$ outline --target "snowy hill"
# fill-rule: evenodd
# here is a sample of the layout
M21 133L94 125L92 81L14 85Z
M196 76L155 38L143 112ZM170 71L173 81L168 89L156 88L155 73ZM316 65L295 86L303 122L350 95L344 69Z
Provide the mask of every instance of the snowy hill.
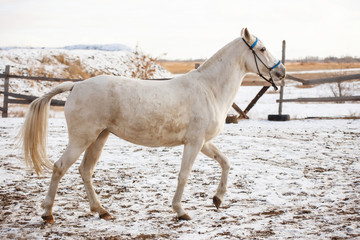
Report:
M115 43L113 44L79 44L71 45L63 47L56 48L36 47L22 47L14 46L0 47L0 50L4 50L23 49L57 49L76 50L91 50L110 51L129 51L129 52L133 51L133 49L127 46L122 44Z
M131 48L125 45L121 44L95 44L91 45L79 44L78 45L74 45L66 46L62 49L73 50L92 50L109 51L133 51Z
M29 76L40 76L79 79L86 79L97 75L104 74L128 77L143 78L162 78L172 76L165 69L156 63L154 59L138 51L131 51L131 49L121 44L112 44L110 45L79 45L69 46L62 49L36 48L9 48L6 50L0 50L0 72L4 71L6 65L11 65L10 70L11 74L15 74ZM24 93L32 95L39 96L58 83L46 82L40 82L17 79L11 79L10 92L19 93ZM0 79L0 88L3 88L3 79Z

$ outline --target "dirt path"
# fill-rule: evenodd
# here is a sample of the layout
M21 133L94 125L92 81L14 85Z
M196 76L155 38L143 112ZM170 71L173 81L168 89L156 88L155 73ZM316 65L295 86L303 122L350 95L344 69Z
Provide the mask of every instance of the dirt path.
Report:
M81 178L77 170L81 161L77 161L61 181L54 207L54 216L57 222L53 225L43 224L40 217L42 210L40 206L48 188L50 173L40 180L23 166L20 153L13 143L13 139L21 125L22 119L0 119L0 239L210 239L353 239L360 238L360 120L332 120L292 121L284 123L277 123L265 121L242 121L236 125L226 125L223 133L213 141L231 160L232 164L229 179L229 187L222 207L216 211L211 199L216 189L221 172L217 163L201 155L197 158L183 198L183 205L194 220L186 222L177 220L171 209L171 202L176 186L182 148L147 148L130 144L115 137L110 137L95 171L94 184L101 203L117 218L112 221L105 221L90 212ZM53 160L57 159L66 146L67 137L64 119L50 119L48 156Z

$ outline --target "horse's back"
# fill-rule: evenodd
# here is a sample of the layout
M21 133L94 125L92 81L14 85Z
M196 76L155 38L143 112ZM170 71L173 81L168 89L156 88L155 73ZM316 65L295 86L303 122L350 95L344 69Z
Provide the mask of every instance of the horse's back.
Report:
M183 144L191 118L190 99L186 90L181 87L182 83L170 80L168 81L151 81L131 79L111 76L99 76L79 83L75 85L66 103L65 112L69 128L76 129L80 128L89 131L92 129L97 132L101 132L104 128L124 139L134 143L149 146L167 146Z

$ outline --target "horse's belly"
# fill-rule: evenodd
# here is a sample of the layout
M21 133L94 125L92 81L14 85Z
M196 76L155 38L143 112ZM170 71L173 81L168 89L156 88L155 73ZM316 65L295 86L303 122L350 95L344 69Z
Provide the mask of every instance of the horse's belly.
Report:
M172 121L167 123L161 124L155 122L149 123L140 123L135 121L130 124L126 123L121 123L108 127L108 130L119 137L127 141L140 145L152 147L169 146L175 146L183 144L185 139L186 131L186 126L182 124Z

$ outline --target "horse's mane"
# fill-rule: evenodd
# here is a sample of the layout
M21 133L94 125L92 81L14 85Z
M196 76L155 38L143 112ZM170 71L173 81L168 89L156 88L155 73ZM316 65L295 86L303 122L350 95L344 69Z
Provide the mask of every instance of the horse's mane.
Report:
M198 69L199 71L208 69L211 65L219 59L221 59L221 58L228 49L240 39L238 38L229 43L219 50L212 56L201 65Z

